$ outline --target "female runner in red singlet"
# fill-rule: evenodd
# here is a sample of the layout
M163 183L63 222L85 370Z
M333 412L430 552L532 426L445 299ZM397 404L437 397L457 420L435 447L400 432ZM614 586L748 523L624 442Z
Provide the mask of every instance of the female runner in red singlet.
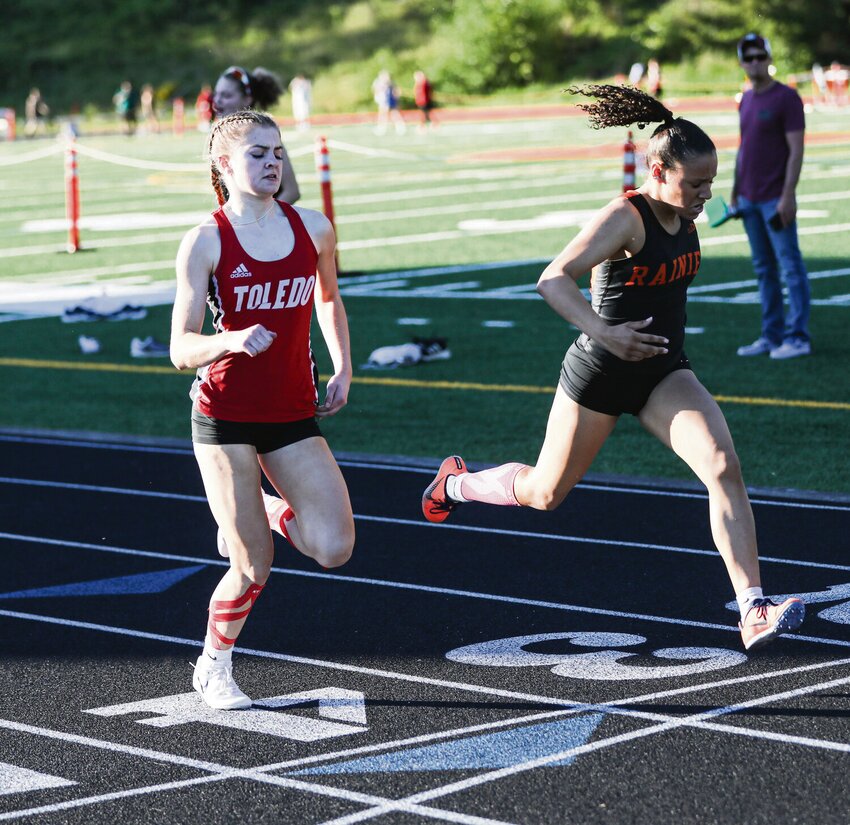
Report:
M347 321L337 284L334 232L330 223L320 212L292 207L274 198L280 184L282 148L279 129L271 116L247 110L218 120L208 141L213 183L222 208L186 235L177 256L177 290L172 318L171 359L177 368L199 370L193 391L192 430L195 453L212 512L226 541L231 566L212 594L204 651L196 664L193 685L209 706L221 709L245 708L252 703L231 678L231 651L247 616L270 575L274 550L261 489L261 470L281 495L279 528L299 551L326 567L342 566L350 557L354 541L353 518L346 484L315 419L333 415L346 404L352 374ZM317 319L334 367L323 403L319 404L315 364L310 347L310 321L315 297ZM215 334L202 334L206 303L212 309Z
M788 598L779 605L764 597L761 585L754 518L729 429L718 404L693 373L684 351L686 292L699 267L700 251L695 221L709 198L717 169L716 150L711 140L695 123L676 117L656 99L631 87L594 86L572 90L596 97L598 102L583 107L597 127L660 123L649 139L646 156L649 177L637 191L614 199L591 220L542 273L537 289L552 309L582 332L566 354L537 465L513 463L470 474L460 456L447 457L421 499L426 520L442 523L459 504L469 501L551 510L559 505L588 469L623 413L635 415L646 430L682 458L707 487L712 535L732 583L741 612L740 628L745 649L751 649L801 625L805 610L801 599ZM583 296L575 280L592 270L590 304Z

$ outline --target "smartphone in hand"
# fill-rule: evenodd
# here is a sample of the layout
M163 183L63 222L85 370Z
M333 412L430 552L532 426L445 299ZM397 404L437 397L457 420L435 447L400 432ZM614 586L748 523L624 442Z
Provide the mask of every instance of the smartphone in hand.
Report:
M784 228L784 224L781 216L779 213L775 213L769 220L769 224L772 229L776 231L780 231Z

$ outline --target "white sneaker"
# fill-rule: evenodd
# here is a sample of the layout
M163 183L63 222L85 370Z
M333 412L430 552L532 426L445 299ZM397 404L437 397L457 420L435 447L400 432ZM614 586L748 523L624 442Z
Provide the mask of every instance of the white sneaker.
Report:
M151 336L142 339L137 337L131 338L130 355L135 358L160 357L168 357L170 353L170 348L168 344L161 343Z
M789 339L779 346L770 352L770 358L773 359L783 360L811 354L811 346L810 342L799 339Z
M279 527L281 514L289 507L288 503L282 498L268 494L263 490L261 490L264 506L269 524L271 529L280 532ZM217 548L219 555L225 558L229 558L229 551L221 528L219 527L217 533Z
M232 676L232 664L214 660L202 653L195 665L193 677L193 687L199 693L203 700L209 707L222 710L243 709L251 707L252 701L237 685Z
M737 350L737 355L745 357L755 356L774 352L776 350L766 338L761 337L750 344L741 346Z

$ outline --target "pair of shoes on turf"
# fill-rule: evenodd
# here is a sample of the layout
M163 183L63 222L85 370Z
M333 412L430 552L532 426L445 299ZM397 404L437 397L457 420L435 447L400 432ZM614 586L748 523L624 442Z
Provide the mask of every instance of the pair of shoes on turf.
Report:
M130 348L130 355L135 358L158 357L168 357L170 353L169 345L159 342L153 336L149 336L143 339L136 337L132 338Z
M785 341L779 346L773 349L770 353L770 358L774 360L784 360L801 356L806 356L811 354L811 345L809 341L798 339L790 339Z
M269 524L272 530L276 530L280 522L280 518L284 510L288 509L289 506L285 499L267 494L263 489L262 492L263 502ZM219 554L224 558L229 558L229 552L223 532L219 526L217 533L217 549Z
M800 626L805 616L805 604L798 598L792 597L778 604L768 598L756 599L739 625L745 650L753 650L771 641L781 634L796 631Z
M467 472L466 464L460 456L454 455L446 458L441 464L437 474L434 479L424 492L422 498L422 509L424 517L431 523L443 523L460 503L449 498L446 489L446 484L449 477Z
M110 321L139 320L147 317L147 311L145 307L127 304L120 308L108 313L101 312L82 305L66 308L63 312L62 319L63 323L84 323L105 320Z
M252 701L238 686L232 676L232 665L230 661L224 662L210 658L206 653L202 653L194 666L193 681L193 687L209 707L219 710L247 709L252 706Z
M789 339L778 345L774 345L767 338L761 337L750 344L739 347L737 351L737 356L749 357L767 354L774 360L783 360L811 354L811 346L810 342L799 338Z

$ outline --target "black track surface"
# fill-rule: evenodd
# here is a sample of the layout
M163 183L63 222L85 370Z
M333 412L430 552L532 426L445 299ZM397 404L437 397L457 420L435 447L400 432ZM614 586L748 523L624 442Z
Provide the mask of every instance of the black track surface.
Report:
M207 711L191 687L191 669L204 633L208 597L225 569L215 550L215 532L190 446L0 432L0 552L4 563L0 605L0 820L49 823L415 823L429 821L472 823L846 823L850 821L850 500L753 493L766 593L804 595L809 613L800 633L747 655L741 646L728 578L711 544L706 496L689 488L596 480L580 485L555 514L473 505L461 507L445 526L426 524L418 501L435 468L408 461L340 457L358 521L355 555L345 567L327 573L278 538L275 571L250 617L234 657L234 675L258 705L239 714Z

